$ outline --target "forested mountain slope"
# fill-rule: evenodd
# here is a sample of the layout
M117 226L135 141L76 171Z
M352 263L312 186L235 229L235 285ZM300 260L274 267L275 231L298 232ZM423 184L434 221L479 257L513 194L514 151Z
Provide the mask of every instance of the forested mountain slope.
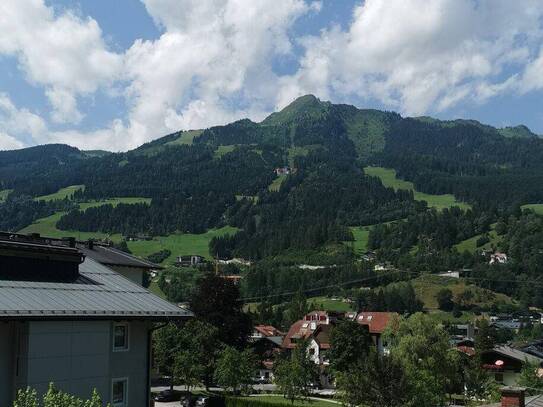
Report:
M56 226L60 229L132 234L164 235L177 232L201 233L211 228L229 225L243 229L237 236L215 241L213 249L219 256L239 255L259 259L286 251L312 249L352 240L349 226L372 225L413 216L425 211L425 205L413 199L413 192L386 188L378 179L363 174L364 165L376 165L396 169L398 176L413 182L417 190L432 194L452 194L471 205L477 213L488 212L497 216L523 204L543 203L543 140L523 126L497 129L470 120L442 121L428 118L403 118L396 113L359 109L353 106L330 104L307 94L259 123L245 119L224 126L174 133L125 153L97 154L62 145L50 145L0 153L0 191L11 190L5 203L0 204L0 223L4 229L18 229L56 208L36 203L35 198L71 185L85 185L72 196L77 202L115 197L151 198L151 204L95 206L85 211L74 209L62 217ZM276 168L285 168L289 174L277 175ZM15 221L11 215L15 209L20 214ZM65 211L70 204L59 205Z

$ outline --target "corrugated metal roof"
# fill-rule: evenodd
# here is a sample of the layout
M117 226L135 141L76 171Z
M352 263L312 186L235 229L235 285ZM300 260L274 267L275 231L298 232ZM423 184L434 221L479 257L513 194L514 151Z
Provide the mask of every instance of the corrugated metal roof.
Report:
M543 364L543 359L514 348L505 345L503 346L496 346L491 352L493 351L503 355L517 360L523 362L527 361L531 363Z
M80 274L94 282L93 284L17 281L0 281L0 319L13 318L57 318L76 317L97 318L116 317L146 319L169 319L184 318L192 316L191 312L180 308L154 295L147 290L108 268L87 257L79 267Z
M138 258L109 246L103 246L95 243L92 249L91 249L81 243L76 247L88 257L102 264L110 265L145 268L152 269L162 268L162 267L143 259Z

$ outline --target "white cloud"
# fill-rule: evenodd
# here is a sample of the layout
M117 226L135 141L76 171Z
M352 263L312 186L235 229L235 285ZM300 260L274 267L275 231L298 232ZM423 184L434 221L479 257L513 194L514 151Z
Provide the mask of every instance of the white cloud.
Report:
M0 4L0 54L14 55L18 60L21 68L30 82L44 87L53 109L53 121L65 123L77 123L83 117L77 108L76 96L85 95L95 92L99 87L110 83L117 78L122 68L122 57L107 50L98 22L90 18L82 19L67 11L58 16L40 0L3 0Z
M307 12L319 9L319 3L309 4L301 0L264 0L249 2L240 0L188 1L181 3L175 0L144 0L145 6L153 18L165 31L158 40L150 41L136 41L126 54L126 76L131 81L126 93L130 106L129 119L131 128L140 129L132 132L137 143L147 141L152 137L181 128L185 129L220 124L247 115L260 118L272 106L275 95L274 85L279 80L271 68L273 58L278 55L291 53L292 45L288 35L288 30L296 18Z
M283 87L277 98L277 105L282 106L294 96L310 92L325 96L330 95L345 99L351 97L376 98L385 104L409 114L417 114L446 109L467 98L475 99L512 88L510 78L501 83L499 78L507 67L525 63L530 57L530 49L542 39L540 19L543 15L543 3L536 0L523 2L523 6L506 0L475 2L471 0L366 0L363 4L355 8L351 25L345 31L335 28L324 30L319 37L306 38L302 42L306 49L297 74L282 79Z
M39 116L24 108L20 109L15 106L6 93L0 93L0 129L2 129L0 133L0 148L5 149L10 149L23 147L25 143L21 140L26 140L30 144L47 142L47 126L44 120Z
M24 144L22 142L7 134L2 132L0 132L0 151L3 150L8 150L19 149L24 147Z

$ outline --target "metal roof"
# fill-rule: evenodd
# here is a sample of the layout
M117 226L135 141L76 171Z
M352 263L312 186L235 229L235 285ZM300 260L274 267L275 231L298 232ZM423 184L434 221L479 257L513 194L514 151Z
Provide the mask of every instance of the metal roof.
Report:
M486 352L495 352L499 354L503 355L522 362L527 362L541 365L543 363L543 359L527 353L509 346L496 346L491 350Z
M87 245L79 244L78 243L77 248L88 257L102 264L118 266L135 267L151 269L160 269L162 267L151 262L134 256L109 246L106 246L95 244L91 250Z
M139 319L162 320L187 318L192 316L191 312L180 308L154 295L144 288L132 282L123 276L91 259L87 258L79 267L80 275L92 281L91 283L67 283L0 280L0 319L54 319L58 318L91 319Z

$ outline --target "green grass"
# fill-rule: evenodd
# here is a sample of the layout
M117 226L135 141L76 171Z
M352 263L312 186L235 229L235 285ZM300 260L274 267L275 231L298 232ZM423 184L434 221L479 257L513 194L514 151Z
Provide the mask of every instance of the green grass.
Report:
M214 156L217 158L219 158L230 152L234 151L237 146L238 145L221 145L219 146L218 147L216 151L215 149Z
M228 226L218 229L213 229L201 234L174 234L166 236L156 237L152 240L148 241L143 240L137 241L129 241L128 246L132 253L141 257L146 257L151 254L167 248L172 252L171 256L166 259L162 264L174 264L176 256L194 254L210 258L208 245L210 240L216 236L221 236L227 234L233 234L238 230L233 227Z
M464 292L468 289L474 294L471 303L480 307L489 308L494 304L512 304L511 298L503 294L493 292L493 291L478 287L461 278L459 279L442 277L435 275L425 275L412 280L412 283L418 298L423 302L426 309L438 309L438 304L436 298L437 292L443 288L447 288L452 291L454 296Z
M459 243L454 246L460 253L467 251L473 253L478 250L486 250L496 246L502 241L502 237L498 236L494 229L497 224L492 224L491 229L488 234L490 241L487 243L479 247L478 248L476 244L478 239L484 235L481 234L477 235L463 241Z
M0 190L0 203L3 202L7 199L7 197L12 190L11 189L8 189L4 190Z
M286 174L282 174L284 175L279 175L278 177L274 179L272 183L268 186L268 190L271 191L275 192L279 191L280 187L285 180L287 176Z
M528 209L533 210L536 214L543 215L543 204L525 204L527 205L522 205L521 209Z
M457 206L464 210L470 208L470 205L456 200L452 194L434 195L420 192L415 189L412 182L402 180L397 178L395 169L379 167L365 167L364 170L367 175L379 177L382 183L387 187L391 187L396 190L400 189L413 191L415 200L422 201L426 201L429 207L440 209L449 208L453 206Z
M82 190L84 190L85 186L83 185L73 185L61 189L58 191L52 194L40 196L35 198L35 200L41 200L45 201L60 200L67 198L68 198L72 195L77 191Z
M202 130L190 130L188 131L183 131L178 138L165 144L166 145L189 145L193 143L194 138L198 137L204 131Z
M323 296L321 297L313 297L308 299L308 303L312 304L311 309L322 309L326 311L339 312L343 312L352 311L351 304L342 301L342 299L332 299L328 297Z
M291 401L286 399L280 395L258 395L260 396L248 397L242 398L248 400L262 401L267 403L274 404L296 407L331 407L338 406L338 403L322 399L317 400L313 399L303 401L301 400L296 400L292 403Z
M349 244L353 247L354 253L360 255L367 251L367 247L370 229L370 226L359 226L355 227L349 227L352 233L354 238L354 242L343 242Z
M109 234L98 232L65 231L57 229L56 224L66 212L58 212L50 216L39 219L32 224L19 231L19 233L39 233L44 236L55 238L60 238L70 236L76 237L79 240L85 240L93 238L98 239L103 239L108 238L114 241L121 241L121 235L117 234ZM144 203L150 203L151 200L147 198L128 197L124 198L113 198L100 201L96 201L81 203L79 205L79 210L85 210L91 207L95 207L107 204L115 206L121 203L127 204Z

